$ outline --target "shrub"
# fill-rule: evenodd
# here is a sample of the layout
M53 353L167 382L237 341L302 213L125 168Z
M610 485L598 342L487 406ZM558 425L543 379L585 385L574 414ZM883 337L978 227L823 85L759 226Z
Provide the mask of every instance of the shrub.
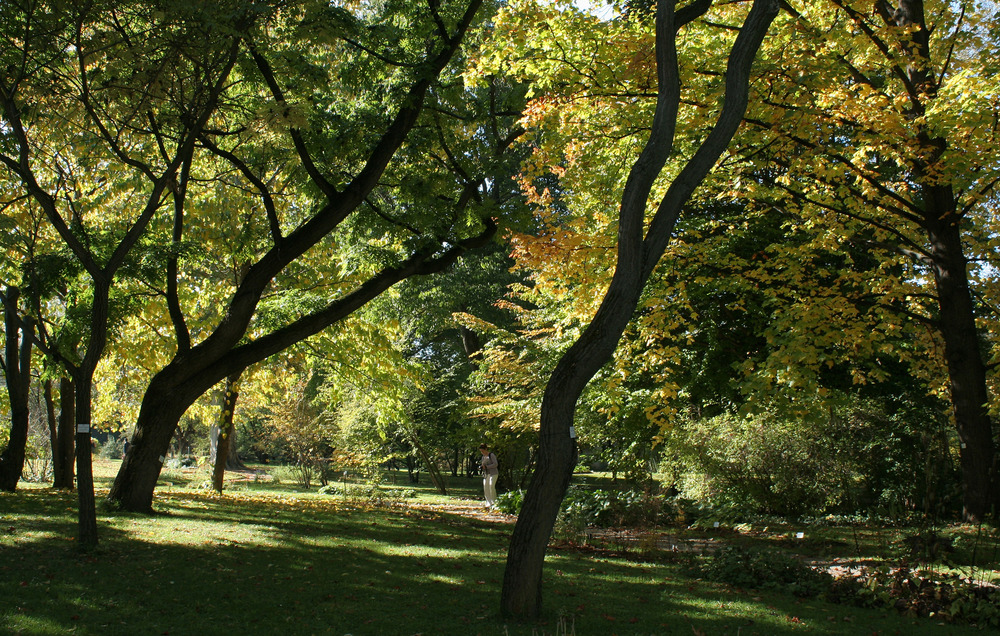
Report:
M561 514L565 521L571 525L598 527L637 527L652 526L669 520L677 511L666 498L649 490L628 489L620 490L594 490L572 486L568 491L563 503Z
M367 482L359 484L330 483L320 488L318 493L333 496L341 496L347 501L360 506L371 506L386 507L398 505L405 499L416 497L416 491L412 489L403 489L387 488L378 483Z
M828 597L830 601L871 608L893 608L900 612L925 617L931 616L949 622L971 623L983 627L1000 627L1000 588L978 584L972 580L940 572L929 573L904 567L894 569L886 568L869 569L865 568L853 574L837 579L831 587Z
M750 514L761 513L789 516L835 513L874 512L897 517L916 508L939 515L953 504L953 495L947 485L955 483L955 470L948 453L947 439L927 432L941 416L935 410L854 398L831 411L792 414L775 407L748 414L727 413L707 418L691 416L678 423L663 440L683 494L715 508L734 508Z
M733 546L724 548L713 555L701 566L701 574L705 579L740 587L779 591L793 594L800 597L813 597L825 592L832 584L832 577L827 573L812 568L793 557L777 550L759 550Z
M671 519L677 512L672 500L645 490L613 490L593 489L571 486L563 500L558 522L560 527L565 529L574 528L581 530L587 527L635 527L652 526ZM516 490L499 495L496 504L497 510L506 514L519 514L524 500L524 491Z
M312 466L299 464L300 465L291 465L275 466L270 470L274 483L294 483L302 488L307 489L311 488L314 474Z
M515 515L519 514L523 504L524 494L524 490L514 490L498 495L496 502L496 508L500 513Z

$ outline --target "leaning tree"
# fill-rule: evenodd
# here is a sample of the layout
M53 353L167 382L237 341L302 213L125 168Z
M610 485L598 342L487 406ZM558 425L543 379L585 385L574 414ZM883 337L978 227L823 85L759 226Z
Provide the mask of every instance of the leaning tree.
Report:
M538 462L510 543L501 600L503 614L518 617L534 617L541 611L542 573L545 550L577 458L573 418L578 399L591 378L610 359L639 302L642 290L665 250L681 210L729 144L741 122L747 106L752 63L770 25L779 10L775 0L756 0L745 17L730 51L725 80L725 91L714 127L682 164L650 218L646 211L654 185L674 151L681 99L681 80L679 72L678 31L703 15L713 6L711 1L699 0L676 11L673 2L658 2L655 18L657 82L657 101L650 134L626 181L618 213L617 260L612 280L594 317L575 343L564 353L550 377L542 401Z
M190 170L181 172L175 195L171 239L177 246L164 279L162 303L173 333L175 355L150 379L128 451L108 498L124 510L149 511L162 463L179 417L198 397L220 381L339 322L404 278L443 271L469 250L489 242L505 212L490 194L493 187L506 187L510 150L519 130L513 122L520 107L506 105L507 94L498 82L474 89L465 86L459 65L466 36L479 19L480 0L420 5L392 2L355 11L309 0L286 4L272 18L244 31L239 43L239 81L231 83L222 115L199 136ZM204 322L193 299L201 289L181 244L201 234L212 221L200 206L218 200L240 202L233 229L243 242L238 284L225 291L220 319ZM224 175L214 172L217 165L228 166Z

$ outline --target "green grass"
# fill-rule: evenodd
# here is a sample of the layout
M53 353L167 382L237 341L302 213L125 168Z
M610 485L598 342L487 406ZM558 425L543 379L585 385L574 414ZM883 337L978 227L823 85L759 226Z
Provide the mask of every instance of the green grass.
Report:
M222 497L176 483L158 490L155 516L100 512L100 546L86 554L75 546L75 495L32 486L0 495L0 634L171 634L443 634L524 635L561 634L740 634L973 634L979 630L897 615L895 611L872 611L751 591L739 591L689 578L679 561L638 562L632 555L554 545L547 560L545 586L546 615L538 624L506 624L498 615L499 593L511 525L410 508L367 509L336 499L248 482ZM478 493L478 480L469 479L456 492L471 498ZM101 466L97 484L104 487L117 466ZM417 488L420 501L434 497L426 484Z

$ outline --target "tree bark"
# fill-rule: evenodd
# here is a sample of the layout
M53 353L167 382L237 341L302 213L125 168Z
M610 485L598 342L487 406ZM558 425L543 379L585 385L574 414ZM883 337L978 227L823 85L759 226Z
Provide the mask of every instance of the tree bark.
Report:
M901 230L898 235L906 248L898 251L917 258L933 271L938 313L934 325L944 343L945 362L949 378L951 412L958 433L963 497L963 519L976 523L1000 512L1000 439L988 411L989 385L968 271L968 265L963 246L963 225L966 212L960 209L964 194L949 176L950 168L941 165L949 148L948 129L928 126L925 119L929 106L933 104L951 58L950 46L935 47L946 59L935 61L931 44L934 26L928 26L923 0L876 1L873 15L858 13L848 1L830 0L851 19L885 59L884 76L900 83L890 90L907 99L901 109L906 122L905 134L878 142L892 147L894 152L908 146L907 156L896 163L894 169L905 173L905 183L916 188L893 191L884 183L885 190L903 204L883 206L880 211L898 221L900 228L919 233L921 240L908 241ZM797 130L784 133L797 144L810 149L820 149L824 141L808 139ZM868 169L828 150L828 156L860 175ZM839 181L837 187L847 186L852 197L873 202L862 190ZM882 35L870 22L875 15L891 28L890 35ZM854 76L859 69L842 56L846 74ZM857 218L842 207L836 211ZM874 174L867 179L876 183L880 178ZM802 194L789 190L795 197Z
M969 523L979 523L997 514L1000 509L1000 483L997 472L997 455L992 422L987 407L989 401L986 369L982 358L973 301L968 282L967 262L962 249L960 226L952 213L929 224L930 253L934 264L935 282L940 313L938 319L949 377L951 404L958 433L963 495L963 518Z
M59 413L57 425L57 442L53 449L53 456L54 476L53 487L70 489L74 488L75 478L74 466L75 450L75 386L72 379L63 376L60 380L59 397Z
M216 445L213 475L213 487L220 495L223 491L225 470L229 459L234 429L234 413L238 396L238 385L241 373L237 373L227 377L219 428L220 428L219 436Z
M658 2L656 22L656 55L658 78L657 104L650 137L627 179L619 214L617 265L610 286L592 322L558 362L548 382L542 401L538 461L510 542L501 596L501 612L506 616L524 619L536 618L542 609L542 569L547 545L578 456L572 424L578 398L594 374L610 359L638 303L643 287L663 253L681 209L733 138L746 110L751 63L778 9L776 0L755 0L729 56L724 104L716 125L671 185L656 212L644 239L643 232L646 204L651 187L672 150L679 100L676 42L677 27L706 12L711 3L697 3L695 10L675 15L672 2Z
M79 365L74 369L76 432L75 438L78 503L78 538L81 549L93 549L98 543L98 537L93 472L92 446L93 442L91 433L93 377L107 343L110 300L110 279L95 272L92 276L93 284L93 297L90 315L91 321L86 353Z
M77 425L76 438L76 461L78 504L78 542L81 549L90 549L98 545L98 535L96 517L96 505L93 476L92 449L92 439L90 431L91 414L92 370L91 375L83 374L77 379L76 404Z
M11 412L9 443L0 455L0 489L10 492L15 491L22 474L24 465L29 423L29 408L30 368L33 333L33 321L29 318L19 319L18 312L19 288L11 286L7 288L3 300L5 321L5 360L4 371Z

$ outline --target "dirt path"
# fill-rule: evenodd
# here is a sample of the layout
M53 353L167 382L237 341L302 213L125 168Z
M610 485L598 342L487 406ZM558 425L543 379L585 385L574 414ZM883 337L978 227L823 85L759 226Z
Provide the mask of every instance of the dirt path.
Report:
M494 510L489 510L485 508L484 502L476 500L452 499L448 503L440 504L407 503L409 507L414 509L441 512L447 514L452 514L493 523L512 524L516 523L516 516L504 514Z

